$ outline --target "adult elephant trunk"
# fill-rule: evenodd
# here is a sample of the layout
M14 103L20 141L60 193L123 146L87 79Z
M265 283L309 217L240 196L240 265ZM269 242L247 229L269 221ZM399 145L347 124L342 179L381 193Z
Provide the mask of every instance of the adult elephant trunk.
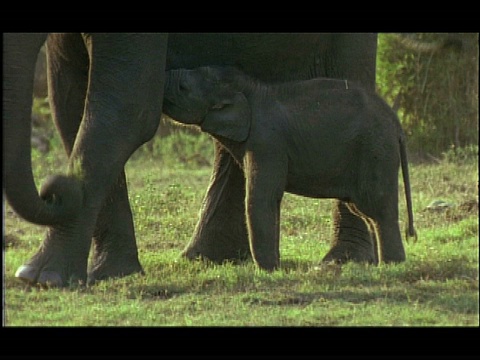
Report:
M37 55L46 38L47 34L4 34L3 87L4 157L4 168L3 189L7 199L15 212L28 221L42 225L52 225L62 222L76 213L78 205L82 198L82 190L77 180L63 176L57 176L47 181L39 196L33 177L31 161L31 115L34 72Z

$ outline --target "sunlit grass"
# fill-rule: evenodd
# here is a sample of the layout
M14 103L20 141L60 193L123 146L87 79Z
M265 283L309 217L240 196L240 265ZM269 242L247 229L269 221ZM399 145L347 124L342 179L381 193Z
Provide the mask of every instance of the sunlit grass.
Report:
M144 149L139 151L126 166L130 200L134 216L140 260L147 274L108 280L86 288L44 290L27 287L14 278L15 270L35 252L43 237L44 228L29 224L17 217L6 204L5 211L5 234L7 238L5 261L6 287L6 326L478 326L478 206L461 206L478 199L478 164L475 158L471 162L410 165L416 227L419 235L418 242L406 242L407 261L401 264L373 266L364 264L322 265L321 260L330 247L332 200L312 199L286 194L282 205L281 224L281 268L271 274L256 268L253 263L215 265L203 262L190 262L180 257L180 252L188 242L195 226L201 204L211 173L210 165L190 160L212 156L209 138L194 139L200 143L190 150L201 152L194 158L171 151L167 162L161 143L154 143L153 152ZM66 168L64 155L58 149L46 156L34 153L35 174L39 185L45 177ZM425 209L429 203L439 199L456 205L451 208L435 211ZM400 219L402 228L407 220L401 180L400 199ZM193 144L193 140L181 134L180 144ZM175 149L175 137L164 141L170 149Z

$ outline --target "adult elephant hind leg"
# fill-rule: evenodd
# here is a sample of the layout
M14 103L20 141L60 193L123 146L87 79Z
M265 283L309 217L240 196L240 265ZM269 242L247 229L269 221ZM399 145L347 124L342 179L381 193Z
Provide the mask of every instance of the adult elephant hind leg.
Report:
M82 284L86 284L86 272L90 239L84 234L89 232L88 225L92 221L86 216L81 216L74 219L65 225L48 228L46 237L37 252L26 262L18 268L15 276L21 280L32 285L39 284L46 287L58 287L70 285Z
M329 262L343 263L349 261L373 263L377 263L378 259L376 250L374 240L370 231L362 217L358 216L350 210L346 204L339 200L337 200L334 205L333 214L334 238L332 247L322 261Z
M124 171L122 171L105 202L102 209L99 214L96 225L93 238L93 252L88 277L88 282L93 283L98 280L102 280L108 278L126 276L135 273L144 273L143 269L138 258L138 251L135 237L133 220L129 202L126 180Z
M130 209L126 192L125 176L122 171L120 184L116 184L107 199L95 223L96 212L82 211L82 217L74 221L65 228L61 227L50 228L47 232L47 236L39 250L29 261L18 269L15 276L31 284L37 283L49 287L88 282L92 283L97 280L113 277L125 276L137 272L144 272L139 262L134 232L132 216ZM93 256L90 273L86 279L87 259L90 248L90 238L93 231ZM91 227L96 223L95 230Z
M215 142L215 163L210 184L204 199L200 217L190 242L182 253L187 259L205 258L218 263L227 260L239 261L250 257L250 253L245 214L245 181L243 173L232 157L219 143Z
M86 282L88 253L100 210L123 169L125 162L138 147L152 136L160 118L164 76L164 58L166 50L166 37L151 34L143 35L101 34L88 37L86 41L91 61L89 84L84 115L70 159L69 170L70 175L81 180L84 195L81 210L81 216L61 226L50 229L49 234L41 249L34 257L29 265L37 272L34 280L42 284L66 285L70 279L79 279Z
M51 34L47 42L48 66L48 73L51 109L54 120L59 131L68 157L71 154L83 114L88 83L88 70L89 58L82 36L78 34ZM89 275L89 281L125 275L143 271L138 260L138 253L135 238L132 214L129 204L124 171L123 170L106 199L100 212L97 220L93 238L93 258L91 262L91 271Z
M93 234L93 256L87 281L91 283L98 280L114 277L119 277L143 271L138 258L132 215L128 201L124 171L112 189L99 214ZM82 218L80 224L72 224L72 230L67 229L63 231L57 228L49 229L46 238L39 251L26 263L18 269L16 277L21 279L31 284L38 283L48 286L60 286L76 282L85 283L86 257L90 247L88 235L91 231L88 227L95 222ZM80 236L83 231L85 236Z
M106 115L105 119L99 118L84 128L86 136L80 136L80 145L76 142L75 147L81 149L79 159L84 158L83 151L93 149L88 157L92 160L96 153L98 157L90 163L95 167L93 174L101 173L95 180L95 184L100 185L100 190L107 190L99 212L93 237L93 256L89 277L90 282L104 278L123 276L136 272L144 272L139 262L134 232L133 220L128 197L125 175L123 166L133 152L141 145L153 136L160 120L163 91L166 45L166 36L155 34L125 34L123 41L112 35L96 35L86 39L87 46L91 51L95 51L94 41L104 41L109 47L105 46L110 56L115 55L119 60L113 65L103 61L105 54L97 54L99 73L104 79L112 79L112 85L109 81L97 84L96 94L104 93L105 89L115 89L116 101L116 108L110 109L111 103L105 102L108 109L97 111ZM103 150L98 150L98 141L102 142ZM103 184L100 179L102 172L106 175ZM108 78L104 74L113 71ZM99 191L92 188L94 194ZM95 133L96 125L100 126Z

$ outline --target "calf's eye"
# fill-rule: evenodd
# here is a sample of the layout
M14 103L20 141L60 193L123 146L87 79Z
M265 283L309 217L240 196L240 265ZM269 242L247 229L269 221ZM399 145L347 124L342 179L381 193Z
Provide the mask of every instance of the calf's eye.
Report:
M211 107L212 110L216 110L223 109L226 105L227 104L223 104L219 103L221 104L216 104Z

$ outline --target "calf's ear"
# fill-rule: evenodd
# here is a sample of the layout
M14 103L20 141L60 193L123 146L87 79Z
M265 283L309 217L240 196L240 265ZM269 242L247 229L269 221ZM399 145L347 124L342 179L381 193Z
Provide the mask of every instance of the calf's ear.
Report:
M222 107L217 109L211 109L206 116L202 126L202 130L213 135L218 135L237 142L242 142L246 140L249 134L251 121L251 110L247 99L243 93L238 92L233 96L232 100L222 105Z

